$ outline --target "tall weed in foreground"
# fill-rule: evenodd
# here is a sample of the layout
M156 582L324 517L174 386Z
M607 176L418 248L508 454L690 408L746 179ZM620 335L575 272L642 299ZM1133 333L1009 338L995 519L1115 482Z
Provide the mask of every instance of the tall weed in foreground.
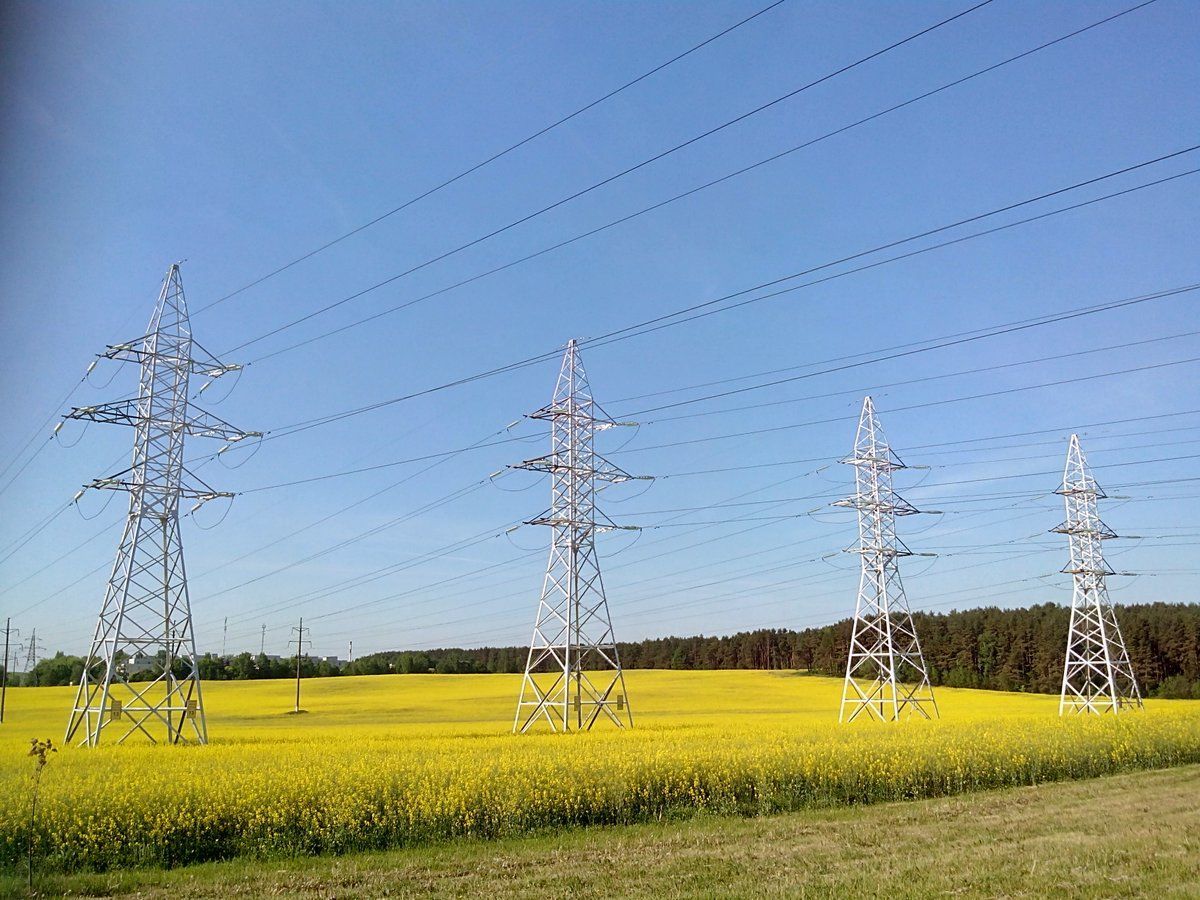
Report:
M34 853L33 836L36 830L38 793L42 774L48 762L48 753L57 752L50 739L42 740L33 738L27 755L35 759L35 767L30 808L29 833L27 843L27 867L28 887L32 892L33 886L33 865Z

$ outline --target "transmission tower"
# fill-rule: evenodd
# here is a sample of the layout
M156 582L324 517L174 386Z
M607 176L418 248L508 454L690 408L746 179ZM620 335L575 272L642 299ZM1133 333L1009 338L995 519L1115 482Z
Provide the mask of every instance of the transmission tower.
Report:
M168 270L146 334L130 342L110 346L99 358L138 363L141 372L137 397L72 410L66 418L126 425L135 428L131 467L84 487L129 492L131 504L66 732L66 741L95 747L109 731L118 743L137 733L157 744L156 732L169 743L208 741L179 525L179 500L196 501L193 510L213 498L234 496L211 488L183 467L184 435L219 438L233 443L251 435L189 404L189 376L217 378L240 367L221 363L193 341L178 264Z
M1068 535L1071 560L1062 571L1073 575L1073 596L1060 703L1060 713L1116 713L1126 706L1142 708L1142 700L1122 635L1106 588L1106 576L1114 573L1104 561L1102 541L1118 536L1098 517L1098 500L1106 496L1091 474L1077 435L1072 434L1069 442L1062 487L1056 492L1064 496L1066 520L1052 531Z
M25 651L25 660L24 671L27 676L32 675L36 678L35 670L40 656L44 651L44 647L39 640L37 636L37 630L35 627L31 632L30 638L27 644L23 648Z
M861 554L861 573L839 719L848 723L863 713L883 721L895 721L905 714L917 714L927 719L939 715L913 619L900 578L898 558L915 555L896 537L895 517L915 514L919 511L893 491L892 472L906 467L889 447L875 414L872 398L865 397L856 434L854 454L841 461L855 467L856 496L835 504L858 510L859 546L849 551Z
M529 417L550 422L551 453L514 466L551 475L552 501L549 510L526 524L546 525L552 529L551 547L514 722L514 732L524 733L543 719L553 731L588 730L602 716L620 728L633 723L594 540L597 532L620 528L595 507L596 482L618 484L633 477L603 459L594 449L595 432L630 423L616 423L594 401L575 340L567 345L552 402Z

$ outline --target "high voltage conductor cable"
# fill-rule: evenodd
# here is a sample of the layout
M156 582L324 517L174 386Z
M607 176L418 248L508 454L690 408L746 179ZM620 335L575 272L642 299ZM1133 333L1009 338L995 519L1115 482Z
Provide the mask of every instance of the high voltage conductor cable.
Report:
M642 335L717 313L732 310L839 278L996 233L1174 181L1198 173L1200 169L1189 170L1020 220L953 239L828 276L716 309L710 308L716 304L826 268L910 241L1087 185L1200 149L1200 144L1064 188L868 250L806 270L766 282L591 339L579 341L582 347L602 346ZM354 408L277 427L268 432L264 440L270 440L329 424L421 397L529 367L556 358L561 351L555 349L428 388ZM1077 311L1078 316L1106 311L1117 306L1106 305ZM1151 296L1124 301L1123 306L1158 298ZM690 314L674 321L661 321Z
M369 323L476 282L585 239L630 221L712 187L719 185L829 139L950 89L1068 40L1141 8L1135 6L1013 56L919 95L792 147L715 179L616 219L531 253L415 298L313 336L254 358L251 362L261 362ZM353 295L353 300L393 282L396 278L389 278Z
M1030 359L926 376L862 388L842 390L820 394L682 414L643 421L644 425L772 407L840 396L847 394L862 394L873 391L1033 365L1196 336L1200 331L1188 331L1158 337ZM795 382L826 373L812 373L799 375L663 405L627 414L636 418L650 413ZM1200 284L1196 284L1158 297L1200 290ZM940 349L954 344L938 344L927 349ZM963 339L963 341L975 340L980 338Z
M931 490L943 487L1008 480L1023 478L1050 478L1059 473L1053 472L1034 472L1030 473L1014 473L990 476L983 476L952 481L924 484L912 489L912 493L918 490ZM1188 461L1200 459L1200 454L1184 455L1122 462L1091 466L1095 469L1123 468L1133 466L1159 464L1167 462ZM938 468L957 468L957 466L944 466Z
M36 440L39 434L43 433L53 420L61 414L61 410L87 380L96 363L94 360L85 373L71 388L55 406L51 412L35 430L30 437L17 453L0 471L0 477L4 476ZM54 437L48 434L45 440L35 452L21 467L0 489L0 494L4 493Z
M1150 443L1111 446L1104 448L1106 452L1117 452L1144 449L1153 449L1165 447L1177 447L1194 445L1200 442L1200 437L1175 441L1157 441ZM988 464L1051 459L1062 455L1046 452L1030 455L993 458L975 461L978 465ZM931 464L929 469L951 469L960 467L962 463L957 461L952 463ZM1062 446L1060 441L1037 442L1039 446ZM966 452L964 451L949 451L953 452Z
M492 540L503 534L505 529L520 523L510 523L509 525L488 529L475 535L429 551L388 567L384 574L391 574L442 558L446 556ZM234 621L238 623L251 620L264 613L270 614L337 593L333 588L339 588L343 585L360 586L351 582L358 582L362 576L357 576L315 591L252 608L245 613L235 617ZM393 599L389 597L357 604L349 607L345 607L340 611L345 612Z
M1161 369L1200 362L1200 357L1192 357L1184 359L1047 382L952 398L930 401L891 408L888 413L908 411L1017 393L1039 389ZM837 416L823 419L717 435L678 441L644 447L627 449L624 453L644 452L654 450L789 430L817 425L844 422L845 416Z
M48 570L69 557L87 545L114 530L115 524L109 523L86 539L74 546L29 575L0 589L0 596L4 595Z
M1098 21L899 103L712 180L589 230L431 292L254 358L250 363L259 363L371 322L512 268L630 221L789 156L795 153L934 96L1068 40L1141 8L1137 6ZM351 301L391 283L404 275L398 275L368 287L341 302Z
M343 590L349 587L356 587L389 575L401 569L412 567L406 562L389 566L329 585L322 589L290 598L286 601L279 601L271 605L285 604L270 611L275 612L297 605L297 601L306 602L310 599L322 599L337 592L335 589ZM431 553L457 552L467 541L471 546L504 534L504 530L493 531L489 530L454 543L447 548L439 548ZM489 565L444 581L451 581L494 569L502 565L507 565L537 555L542 551L531 551L517 558L500 563ZM414 588L363 603L338 611L338 614L397 599L419 590ZM786 482L796 480L797 476L791 476L776 482L736 495L733 499L750 495ZM508 531L521 524L520 520L508 524ZM440 585L445 582L438 582L427 587ZM254 613L247 618L252 618L259 613ZM521 591L519 596L525 596L525 592ZM706 526L700 526L697 530L701 530ZM763 527L756 524L755 528ZM690 549L687 547L679 549ZM701 544L710 542L706 541Z
M1010 433L998 435L919 445L910 445L905 451L929 449L960 445L966 443L974 443L1018 437L1036 436L1041 434L1080 431L1084 429L1183 416L1200 414L1200 408L1179 411L1081 424L1060 428L1054 428ZM1134 432L1139 435L1144 432Z
M1019 437L1047 434L1057 434L1069 431L1179 416L1200 414L1200 409L1098 422L1060 428L1051 428L922 445L910 445L906 451L954 446ZM841 457L832 456L797 458L761 463L754 463L661 474L656 476L656 481L664 481L674 478L726 473L730 472L834 461ZM1022 448L1032 446L1061 445L1061 439L1052 441L1033 442L992 448L988 447L945 450L940 453L935 449L932 455L985 452L996 449ZM1152 430L1142 430L1114 435L1096 435L1093 440L1105 440L1119 437L1138 436L1187 430L1196 430L1199 426Z
M346 539L299 560L294 561L263 575L209 596L217 596L285 571L346 547L447 504L476 491L490 482L492 478L486 478L457 489L407 513L398 516L353 537ZM448 461L457 455L484 444L490 438L508 431L521 422L518 420L468 446L448 454L443 454L433 463L391 485L293 532L292 536L330 519L371 499ZM386 567L382 571L387 572L405 565L401 563ZM278 543L280 539L269 543L266 547ZM246 554L237 559L245 559ZM352 581L362 577L357 575Z
M475 576L482 573L513 564L532 557L541 555L541 550L533 550L514 558L487 565L477 569L430 584L422 585L399 592L320 615L313 618L322 619L342 615L348 612L354 611L392 601L452 582ZM506 595L507 598L527 596L527 592L522 590ZM435 598L421 601L421 605L437 602L440 598ZM651 561L662 557L662 553L638 562ZM490 602L499 598L492 597L480 602ZM480 604L466 604L466 606L472 606ZM728 522L737 522L737 519L733 519ZM687 546L678 550L690 549ZM506 611L505 614L509 614L513 611Z
M530 437L510 437L483 443L479 443L460 448L414 457L313 476L286 482L245 489L239 493L248 494L324 481L331 479L381 470L417 462L442 459L459 455L470 451L518 442L528 442Z
M360 586L368 581L378 580L378 578L385 577L402 567L408 567L407 562L385 567L384 568L335 583L317 591L291 598L291 600L305 600L319 593L323 593L327 596L329 591L334 588L340 588L344 589L345 586ZM463 539L463 541L457 542L449 547L451 551L462 549L461 544L465 541L469 541L473 542L472 544L498 536L504 533L503 531L497 531L493 534L489 530L470 538ZM778 485L789 481L796 480L797 475L789 477L762 487L735 496L735 497L746 496ZM395 599L412 591L406 591L399 595L390 595L386 597L371 601L367 601L367 605L373 605L393 599ZM520 560L527 558L531 555L537 555L542 551L531 551L530 553L505 562L503 565L507 565ZM477 572L488 570L495 568L501 564L496 564L484 567L482 570L474 570ZM518 521L510 523L509 530L522 523ZM475 572L470 573L464 573L463 577L467 577ZM525 597L525 593L523 590L520 595ZM442 549L435 551L430 551L441 553ZM700 527L695 530L701 530ZM685 547L680 549L689 549Z
M674 478L714 474L824 462L832 463L840 457L834 456L827 456L738 465L657 475L655 480L662 481ZM1060 439L994 447L970 448L943 451L930 454L937 456L952 454L987 452L992 450L1050 446L1055 447L1062 446ZM1128 433L1117 435L1101 435L1094 439L1108 439L1117 437L1136 436L1185 430L1196 430L1199 426L1183 429L1166 429ZM1197 439L1182 441L1105 448L1111 450L1136 449L1155 446L1170 446L1195 443ZM1001 461L993 459L979 460L980 463L987 463ZM1046 433L1057 433L1063 429L1047 429ZM1043 457L1022 457L1019 459L1030 459Z
M199 314L228 300L319 254L406 209L528 144L674 64L783 4L787 0L776 0L772 3L603 95L457 174L416 195L390 210L311 250L283 265L198 309L193 315Z
M227 353L242 349L343 305L372 290L400 279L497 236L560 207L729 128L821 84L922 37L989 4L994 0L984 0L979 3L839 68L652 156L461 245L422 262L380 283L314 311L230 349ZM1142 7L1158 0L1147 0Z
M71 507L72 503L66 503L43 518L40 522L10 544L0 558L0 563L5 562L45 530L55 520Z
M208 600L250 585L287 570L314 560L351 545L411 519L425 512L455 500L483 486L488 480L484 479L466 487L457 489L449 494L427 503L417 509L401 515L359 534L322 549L301 559L287 564L271 571L207 595L203 600Z
M653 332L721 312L725 312L847 276L1048 218L1196 174L1200 169L1188 170L1088 200L918 249L821 278L713 309L718 304L822 270L1027 205L1064 193L1196 151L1200 145L1193 145L1187 148L984 213L866 250L701 303L610 332L587 341L588 346L600 346Z
M769 376L776 375L870 357L883 353L922 347L935 343L962 338L981 336L996 329L1044 323L1048 318L1054 318L1062 313L1050 313L1015 321L987 326L882 348L818 360L802 364L765 370L624 397L610 402L617 405L650 398L686 392ZM1125 300L1153 299L1178 293L1185 293L1200 287L1200 282L1139 295ZM1113 300L1093 306L1072 308L1061 312L1068 313L1107 308Z
M70 589L79 585L88 579L105 570L111 568L111 561L106 560L68 584L32 603L12 615L16 618L22 616L47 602L60 596Z
M750 501L720 502L691 507L681 507L656 510L640 510L630 514L639 517L680 512L695 512L734 507L792 503L823 499L832 499L838 495L830 490L817 493L799 496ZM928 490L948 486L954 486L1020 478L1036 478L1052 477L1054 473L1034 472L1009 474L994 476L981 476L968 479L919 485L909 491ZM1138 465L1160 464L1164 462L1185 461L1200 458L1200 454L1183 455L1105 464L1105 468L1117 468ZM1052 459L1061 454L1044 454L1034 457L1022 457L983 461L989 463ZM1139 449L1162 446L1158 444L1146 444L1133 447L1107 448L1113 452L1132 449ZM944 464L931 467L937 469L957 469L962 467L961 462L950 465ZM804 516L807 512L794 515Z
M458 451L439 456L437 461L403 477L306 525L255 549L246 552L224 564L228 565L240 561L315 527L376 498L428 472L458 455L481 445L492 439L504 434L520 423L519 419L494 432L485 436L474 443ZM209 570L193 577L202 577L214 570Z

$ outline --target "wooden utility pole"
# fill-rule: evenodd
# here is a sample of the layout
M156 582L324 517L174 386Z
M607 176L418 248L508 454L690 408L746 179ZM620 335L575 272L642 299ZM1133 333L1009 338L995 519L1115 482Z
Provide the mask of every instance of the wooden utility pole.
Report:
M11 627L11 618L7 618L4 633L4 651L3 670L0 674L0 723L4 722L4 714L9 664L10 636L14 630Z
M311 646L311 642L305 638L305 634L311 629L304 628L302 616L298 626L292 628L296 650L296 689L294 713L300 713L301 683L301 665L302 655L306 645Z

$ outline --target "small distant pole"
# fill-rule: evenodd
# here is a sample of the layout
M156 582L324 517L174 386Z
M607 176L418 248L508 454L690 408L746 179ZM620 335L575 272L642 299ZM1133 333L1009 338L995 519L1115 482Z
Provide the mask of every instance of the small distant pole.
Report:
M292 628L296 650L296 678L295 713L300 713L301 683L301 661L305 645L311 646L311 642L305 638L305 633L311 630L304 628L302 616L298 626Z
M5 637L3 671L0 675L0 723L4 722L4 714L9 663L10 637L13 630L11 627L11 618L7 618L4 633Z
M224 619L221 656L223 660L226 655L228 620L227 615Z
M265 635L267 627L265 623L261 627L260 655L265 655Z
M353 641L350 639L349 643L347 663L353 662Z

